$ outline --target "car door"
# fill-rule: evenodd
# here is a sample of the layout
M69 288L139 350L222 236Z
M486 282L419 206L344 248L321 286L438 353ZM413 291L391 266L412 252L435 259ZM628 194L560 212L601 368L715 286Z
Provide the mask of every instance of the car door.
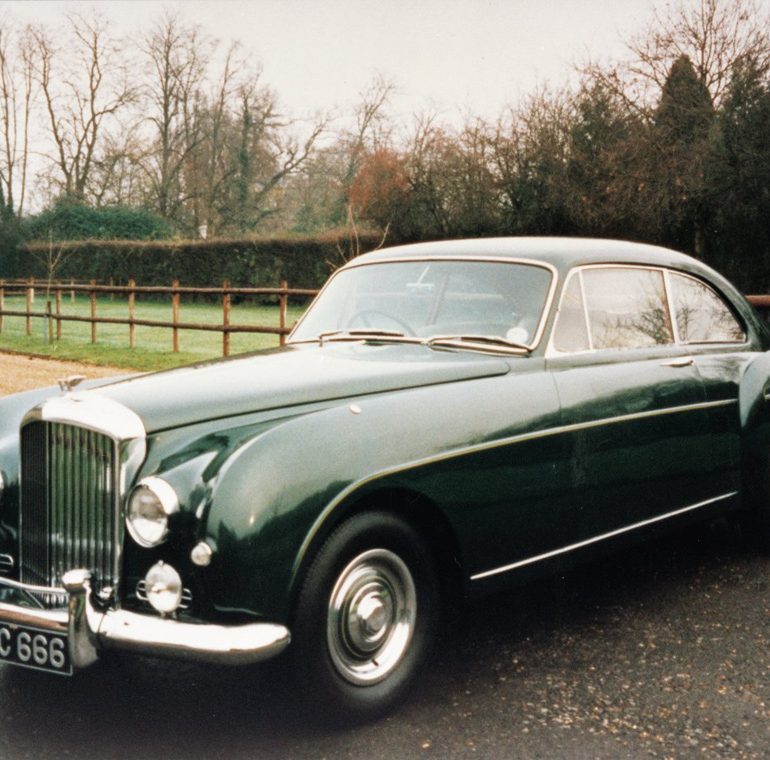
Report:
M739 490L741 482L741 427L738 402L740 382L747 366L758 354L751 346L747 328L726 299L705 282L691 275L679 272L667 272L667 277L677 339L689 352L703 382L711 421L710 447L712 470L711 477L723 491Z
M656 267L614 266L585 267L572 273L566 284L549 349L548 367L552 371L560 400L563 426L570 462L578 541L660 519L713 498L720 490L711 470L710 412L703 383L689 351L677 344L666 293L664 271Z

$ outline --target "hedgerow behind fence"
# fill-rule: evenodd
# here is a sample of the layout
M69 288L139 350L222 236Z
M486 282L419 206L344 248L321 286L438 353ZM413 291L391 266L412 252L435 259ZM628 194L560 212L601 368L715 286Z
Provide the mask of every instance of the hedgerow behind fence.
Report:
M35 241L21 244L15 257L0 256L0 277L45 279L53 272L54 278L104 282L125 283L132 279L147 285L165 285L176 279L187 286L206 287L224 280L241 287L273 287L281 281L287 281L297 288L319 288L335 268L342 265L351 254L349 241L341 241L336 234L322 237L304 238L227 239L152 241L106 240L66 241L61 242ZM357 239L356 250L367 251L381 243L381 236L364 234Z

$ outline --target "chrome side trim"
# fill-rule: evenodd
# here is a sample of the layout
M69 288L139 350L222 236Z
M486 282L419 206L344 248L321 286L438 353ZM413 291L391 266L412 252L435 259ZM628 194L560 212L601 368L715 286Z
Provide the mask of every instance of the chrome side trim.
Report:
M634 413L620 416L564 425L516 435L487 442L458 448L384 469L351 483L336 496L319 515L307 535L299 551L292 570L293 576L297 573L312 542L321 526L337 506L358 489L380 478L463 456L491 450L514 444L597 427L676 413L737 405L737 399L711 401Z
M470 579L474 581L483 579L510 571L564 554L659 522L691 512L717 502L736 496L739 492L733 491L680 509L651 518L563 547L503 566L473 575Z

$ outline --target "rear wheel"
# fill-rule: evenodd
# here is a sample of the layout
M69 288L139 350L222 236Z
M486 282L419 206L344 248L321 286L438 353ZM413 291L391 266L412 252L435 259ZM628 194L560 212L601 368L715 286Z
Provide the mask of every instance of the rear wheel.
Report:
M328 717L347 720L364 720L384 713L403 699L427 659L438 624L439 602L437 575L432 555L415 529L396 515L378 512L355 515L337 528L322 546L309 569L298 600L293 631L294 669L302 692L312 699L314 709Z

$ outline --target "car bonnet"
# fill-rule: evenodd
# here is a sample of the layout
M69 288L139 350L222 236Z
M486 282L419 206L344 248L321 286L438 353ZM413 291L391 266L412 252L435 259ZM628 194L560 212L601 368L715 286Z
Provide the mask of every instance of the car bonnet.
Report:
M99 388L93 392L124 404L140 416L148 432L172 428L203 421L266 410L451 382L501 375L510 371L510 364L499 357L470 352L441 351L418 345L386 345L355 342L285 348L270 352L195 365L174 370L135 377Z

